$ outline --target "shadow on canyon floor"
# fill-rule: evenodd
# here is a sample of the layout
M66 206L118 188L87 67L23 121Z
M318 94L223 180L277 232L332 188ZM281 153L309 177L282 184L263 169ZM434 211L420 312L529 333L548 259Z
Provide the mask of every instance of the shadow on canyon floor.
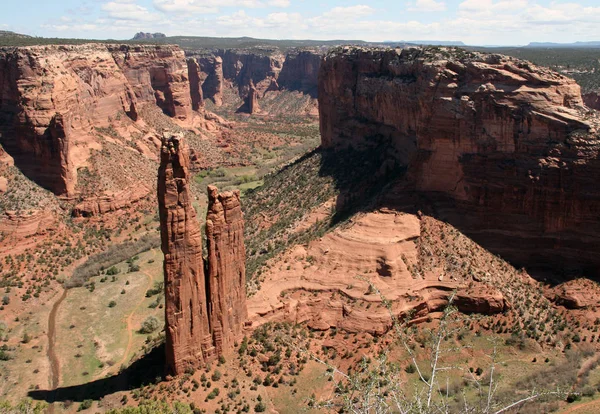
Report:
M112 376L92 381L88 383L65 387L60 387L55 390L36 390L28 392L28 396L34 400L45 401L49 403L70 401L75 402L80 402L86 399L99 400L105 396L116 392L135 389L145 385L159 381L164 377L166 364L164 344L161 344L117 374Z

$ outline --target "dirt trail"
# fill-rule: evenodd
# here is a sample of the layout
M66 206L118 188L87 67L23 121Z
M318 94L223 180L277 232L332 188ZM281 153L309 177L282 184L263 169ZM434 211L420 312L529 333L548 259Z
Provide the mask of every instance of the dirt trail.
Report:
M132 319L135 314L142 304L144 303L145 297L143 297L129 315L126 320L128 335L128 342L123 356L121 360L116 363L115 366L120 367L126 363L133 344L133 336L134 328L132 325ZM147 291L153 287L153 280L152 276L148 273L144 271L139 272L143 274L148 278L148 283L146 289ZM156 250L152 249L153 254L152 258L155 258L156 254ZM99 374L105 375L104 371Z
M68 289L64 289L60 297L54 304L49 315L48 326L48 343L47 354L50 365L50 389L54 391L51 396L50 405L48 411L49 413L53 413L54 409L53 403L55 399L55 392L59 385L60 381L60 363L55 349L56 341L56 317L61 304L67 296Z

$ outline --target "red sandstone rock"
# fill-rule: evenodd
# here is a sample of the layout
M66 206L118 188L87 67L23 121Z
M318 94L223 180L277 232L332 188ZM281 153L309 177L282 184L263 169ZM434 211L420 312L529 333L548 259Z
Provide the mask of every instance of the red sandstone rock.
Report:
M181 137L175 136L163 141L158 179L158 194L161 228L162 248L165 258L164 263L167 367L172 374L182 374L187 366L208 361L232 348L234 342L238 339L247 318L245 276L244 224L238 191L219 194L217 188L209 185L209 204L206 225L208 252L208 275L204 275L204 265L202 257L202 241L189 187L189 149Z
M318 83L318 74L322 58L322 54L316 50L305 50L301 51L293 51L287 54L281 71L278 78L279 85L282 89L295 90L309 94L313 97L317 97Z
M216 351L220 354L225 350L231 348L241 333L243 324L247 318L244 231L244 222L240 202L240 190L230 191L219 194L217 188L209 185L208 190L209 203L206 224L206 229L208 252L208 281L210 292L210 303L211 325Z
M582 93L582 98L586 106L588 107L596 110L600 110L600 91L594 91L583 94Z
M119 210L132 204L142 199L148 195L150 191L150 189L142 185L135 185L135 186L113 194L105 195L88 199L76 205L72 212L72 217L90 217L100 215L109 212Z
M4 148L15 159L15 164L29 177L56 194L70 196L74 195L78 168L85 166L91 150L100 148L94 128L110 126L110 122L122 111L134 120L138 119L137 106L142 103L158 104L167 113L180 119L185 118L190 110L190 96L184 54L177 46L109 46L97 43L74 46L34 46L0 50L0 133Z
M192 103L192 110L198 110L204 106L203 97L202 87L200 77L200 66L195 58L187 58L188 76L190 84L190 92Z
M167 367L172 374L182 374L188 365L196 365L200 362L209 360L214 354L210 329L207 299L205 285L200 228L192 202L192 198L189 187L189 149L182 139L176 136L164 140L161 152L161 161L158 177L158 197L161 228L162 248L165 257L164 263L166 338Z
M597 213L600 209L600 192L596 183L600 174L598 119L583 106L579 86L571 79L550 70L513 58L460 51L411 48L402 50L349 48L339 48L329 53L321 67L319 89L319 105L323 148L384 146L393 161L408 168L398 187L426 192L430 199L438 202L437 215L467 232L475 234L480 244L520 265L580 266L580 270L595 272L600 268L600 221Z
M248 92L244 100L244 104L238 110L238 112L245 112L249 114L253 114L259 112L260 110L258 102L258 92L253 82L251 80L249 85Z
M191 102L186 63L184 52L176 46L131 46L127 45L115 46L108 45L108 49L112 54L115 61L121 69L131 85L136 97L139 101L156 103L167 115L182 120L187 119L190 115Z
M201 69L202 73L201 79L202 83L203 96L207 99L211 99L215 104L218 107L222 105L222 95L224 86L223 65L223 59L219 56L211 56L207 57L205 56L197 59Z

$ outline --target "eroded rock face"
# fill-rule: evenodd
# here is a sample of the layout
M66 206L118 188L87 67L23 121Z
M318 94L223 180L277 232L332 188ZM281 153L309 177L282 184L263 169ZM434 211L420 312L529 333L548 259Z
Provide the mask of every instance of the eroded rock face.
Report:
M118 46L106 46L112 54L115 61L120 68L131 85L138 101L156 103L167 115L183 120L190 116L191 103L187 67L184 52L176 46L157 46L153 45L135 46L124 45Z
M163 140L158 178L158 194L164 264L167 368L172 374L182 374L187 366L209 361L229 350L240 335L247 317L246 299L245 252L243 236L244 224L239 191L220 194L215 186L209 186L209 204L206 226L208 249L208 274L205 275L202 254L202 239L189 188L189 149L181 137L175 136Z
M582 93L582 98L586 106L588 107L596 110L600 110L600 91L594 91L583 94Z
M204 97L213 100L213 101L217 107L222 105L223 101L222 95L224 86L223 65L223 59L219 56L210 56L208 57L202 57L198 59L203 74L202 79L202 88Z
M214 354L213 342L210 330L207 295L202 254L202 242L199 223L192 205L192 198L189 187L189 149L183 140L177 136L164 140L161 152L161 162L158 174L158 197L161 228L162 248L164 256L165 306L167 368L171 373L178 374L183 373L188 365L194 366L201 362L209 360Z
M317 51L302 50L304 51L296 51L288 53L279 76L278 81L281 88L292 90L300 91L308 94L315 98L317 97L318 83L318 74L323 55Z
M135 121L138 115L138 106L143 103L158 104L167 114L181 119L185 118L191 109L187 72L183 53L177 46L120 46L97 44L87 44L75 46L37 46L0 49L0 132L2 145L14 159L17 167L38 183L58 195L72 196L75 190L78 168L85 165L91 150L100 148L94 128L110 126L111 120L122 112Z
M238 112L244 112L250 114L254 114L260 111L260 108L258 102L258 92L255 86L251 80L246 97L244 99L244 103L238 110Z
M217 51L217 55L221 56L223 61L223 74L225 79L229 80L238 87L241 97L251 82L261 91L269 86L270 79L278 77L284 62L285 56L277 50L266 50L262 53L253 51L247 51L243 50L221 50Z
M187 58L188 76L190 84L190 93L192 104L192 109L196 111L204 107L202 86L201 82L200 67L196 58Z
M244 231L244 222L240 202L240 190L230 191L219 194L217 188L209 185L208 190L209 202L206 223L206 229L208 252L208 281L210 288L210 303L211 325L216 349L219 354L232 347L236 339L240 336L243 325L247 318Z
M436 215L470 234L484 247L521 265L545 265L576 268L580 271L597 272L600 267L600 219L600 191L595 183L600 175L598 118L583 105L579 87L574 80L529 63L508 57L434 48L393 50L346 48L332 51L321 66L319 89L319 102L322 142L324 148L384 146L387 160L406 166L407 174L398 182L397 191L415 190L427 194L436 206Z

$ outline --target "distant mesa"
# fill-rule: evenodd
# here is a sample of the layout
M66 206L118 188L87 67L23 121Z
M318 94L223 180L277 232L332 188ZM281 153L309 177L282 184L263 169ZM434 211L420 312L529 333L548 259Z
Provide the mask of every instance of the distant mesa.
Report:
M594 41L582 42L578 41L573 43L564 43L542 42L532 42L524 47L531 48L600 48L600 41Z
M33 37L28 35L22 34L16 33L16 32L0 30L0 38L3 37L9 37L26 38L30 38Z
M139 32L137 33L136 33L132 40L140 40L151 39L166 38L166 35L163 33L151 33Z

